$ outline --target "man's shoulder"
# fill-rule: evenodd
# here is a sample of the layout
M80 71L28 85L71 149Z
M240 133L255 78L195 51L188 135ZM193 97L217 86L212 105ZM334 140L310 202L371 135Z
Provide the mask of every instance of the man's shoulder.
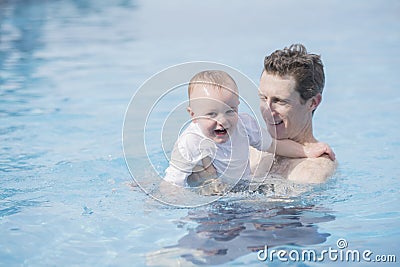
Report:
M326 181L330 177L334 174L337 166L337 160L333 161L327 156L324 156L317 158L290 159L290 165L287 179L297 182L304 183L322 183Z
M317 158L294 158L278 157L278 161L274 162L274 155L267 152L262 152L250 147L250 165L252 172L255 176L265 176L268 174L279 176L299 183L323 183L334 174L338 163L329 159L329 157L325 156Z

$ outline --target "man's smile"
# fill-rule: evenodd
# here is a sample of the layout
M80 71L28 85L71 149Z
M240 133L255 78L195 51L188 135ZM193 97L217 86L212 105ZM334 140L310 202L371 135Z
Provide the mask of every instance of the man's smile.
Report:
M274 120L271 122L270 123L270 124L275 126L279 125L283 123L283 120L279 119L278 120Z

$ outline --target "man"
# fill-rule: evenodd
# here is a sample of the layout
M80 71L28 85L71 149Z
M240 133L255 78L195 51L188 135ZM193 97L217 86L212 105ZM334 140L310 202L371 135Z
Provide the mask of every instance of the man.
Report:
M320 56L308 53L305 47L300 44L296 44L282 50L278 50L265 58L264 65L264 70L261 77L259 90L260 100L260 108L268 130L272 137L279 139L287 138L305 145L319 141L313 136L312 120L314 112L321 102L323 89L325 80L323 66ZM333 174L338 163L325 155L318 158L290 158L278 156L265 152L261 152L251 149L250 156L251 167L255 177L264 177L268 175L283 177L296 182L307 183L322 183Z

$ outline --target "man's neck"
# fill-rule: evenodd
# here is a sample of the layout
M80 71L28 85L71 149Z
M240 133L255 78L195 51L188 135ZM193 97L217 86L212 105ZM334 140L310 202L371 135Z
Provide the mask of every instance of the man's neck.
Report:
M308 125L310 126L305 129L299 134L295 137L290 139L301 144L312 143L318 142L318 140L314 137L312 127L312 125Z

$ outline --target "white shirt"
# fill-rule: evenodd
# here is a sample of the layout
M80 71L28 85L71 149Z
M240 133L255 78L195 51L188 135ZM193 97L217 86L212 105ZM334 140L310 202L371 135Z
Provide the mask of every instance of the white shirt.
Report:
M228 141L219 145L205 136L197 124L192 122L179 137L174 146L171 156L170 164L166 171L165 180L182 186L187 185L186 179L192 172L193 168L197 165L202 165L201 160L208 156L212 159L212 163L216 170L219 176L236 179L246 176L250 174L249 159L249 145L261 151L265 151L270 147L272 140L270 136L266 131L262 131L255 119L248 114L243 113L238 115L238 122Z

